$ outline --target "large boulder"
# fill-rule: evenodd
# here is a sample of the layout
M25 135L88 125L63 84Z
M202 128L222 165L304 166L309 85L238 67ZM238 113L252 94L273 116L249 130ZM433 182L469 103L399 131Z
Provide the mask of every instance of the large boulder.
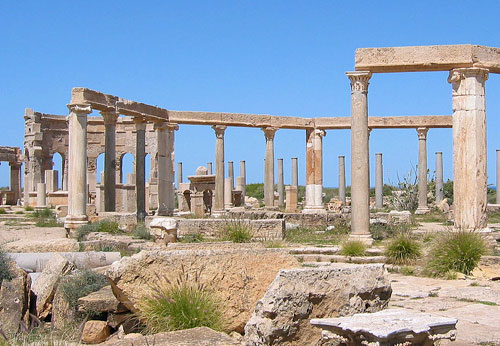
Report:
M352 264L335 264L329 266L314 268L289 269L280 271L261 300L256 305L255 311L245 328L245 337L246 345L314 345L319 344L321 337L321 330L310 325L310 319L345 316L361 312L376 312L387 306L392 292L389 279L383 264L356 265Z
M9 263L9 270L12 276L11 280L4 279L0 286L0 328L3 333L10 335L17 333L20 329L20 324L24 322L26 326L29 326L29 312L31 280L25 271L20 268L13 261Z
M106 272L115 296L128 308L133 312L137 312L137 304L144 296L148 295L162 277L166 277L171 282L176 282L178 278L187 274L192 281L199 274L198 282L213 290L224 311L223 319L227 324L227 330L242 332L255 307L256 302L262 297L280 269L292 268L301 266L297 260L284 249L227 249L225 250L185 250L163 251L145 251L114 263Z
M81 339L82 342L88 344L96 344L104 342L110 335L110 329L106 322L107 321L100 321L92 320L86 322L83 329Z

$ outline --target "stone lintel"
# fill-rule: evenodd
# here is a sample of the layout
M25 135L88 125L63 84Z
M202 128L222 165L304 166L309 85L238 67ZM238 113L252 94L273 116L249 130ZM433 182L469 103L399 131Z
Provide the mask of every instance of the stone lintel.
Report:
M369 71L373 73L402 72L433 71L448 71L456 68L473 67L479 67L488 69L492 73L500 73L500 48L496 48L477 45L466 44L462 45L445 45L423 46L394 47L372 48L360 48L356 50L355 57L355 69L358 71Z

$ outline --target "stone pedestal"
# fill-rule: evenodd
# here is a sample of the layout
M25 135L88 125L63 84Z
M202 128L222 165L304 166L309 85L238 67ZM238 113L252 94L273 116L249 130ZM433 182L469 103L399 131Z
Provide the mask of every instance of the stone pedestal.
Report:
M199 217L203 217L205 214L203 192L196 192L191 194L191 200L190 198L191 208L191 213Z
M37 186L37 207L38 209L42 209L47 207L46 198L46 184L44 183L38 183Z
M474 230L486 227L487 185L487 178L486 123L485 92L485 82L488 78L488 70L480 68L459 68L451 71L448 80L452 85L453 127L453 165L454 187L454 212L455 228L462 230Z
M284 180L283 163L283 159L278 159L278 178L277 182L278 194L279 198L278 199L278 207L281 208L285 207L285 191Z
M338 158L339 162L338 185L339 196L339 200L345 204L346 202L346 187L345 166L345 156L339 156Z
M378 209L383 209L383 172L382 153L376 153L376 173L375 200L375 207Z
M419 153L418 176L418 207L414 214L425 214L430 212L427 201L427 157L426 140L428 128L417 128L417 132L419 141Z
M216 171L215 188L214 205L213 207L214 211L224 211L224 181L225 177L224 160L224 133L226 129L226 126L220 125L215 125L211 127L214 129L216 136ZM211 170L211 164L208 169L210 173Z
M103 118L105 126L105 152L104 175L104 180L100 180L104 187L104 210L107 212L112 212L116 211L116 124L119 114L114 111L103 112L101 114Z
M306 184L304 213L322 213L326 212L322 199L323 188L322 171L322 137L326 135L325 130L311 129L306 129Z
M264 189L264 200L266 208L270 208L274 207L274 138L277 128L272 127L268 127L262 129L265 135L266 143L265 166Z
M298 188L295 186L286 186L285 191L286 189L286 212L295 212L297 211L298 199Z
M436 204L438 204L443 200L444 196L444 192L443 188L444 184L443 179L443 163L442 152L436 152L436 177L435 188Z

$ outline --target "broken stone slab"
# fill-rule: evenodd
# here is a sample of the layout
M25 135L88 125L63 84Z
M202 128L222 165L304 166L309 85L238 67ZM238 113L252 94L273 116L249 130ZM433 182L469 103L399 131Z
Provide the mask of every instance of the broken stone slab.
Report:
M32 287L32 291L36 297L36 314L38 318L43 319L49 315L52 307L52 303L60 278L75 268L66 258L58 254L54 254L51 258L40 275L34 283Z
M63 329L66 325L74 320L76 316L75 309L66 298L65 294L61 288L61 285L58 285L53 299L52 306L52 312L51 323L55 329Z
M78 299L77 306L78 311L83 312L112 312L116 313L125 312L129 310L115 298L110 286L104 286L103 288L84 297Z
M345 316L360 312L376 312L387 306L392 292L390 283L387 273L383 264L360 265L346 264L336 264L317 268L286 269L280 270L278 274L256 306L252 316L245 327L245 340L247 346L266 345L315 345L321 341L321 332L310 325L309 319L328 316Z
M411 223L411 213L408 211L402 211L390 210L388 218L389 216L388 222L392 224L397 224L402 223L407 224Z
M106 322L107 321L97 321L91 320L93 321L87 321L84 326L81 338L81 342L88 344L96 344L104 342L110 335L110 329Z
M20 330L20 325L23 321L27 327L29 324L29 318L30 292L31 280L27 273L16 265L14 261L9 264L9 269L13 277L10 281L4 279L0 286L0 329L8 335L12 335L16 333Z
M171 243L175 243L177 240L177 234L178 224L177 220L173 218L163 217L154 217L148 226L151 230L151 234L156 242L160 242L166 244Z
M374 344L381 345L394 345L398 344L421 345L434 345L435 341L444 339L455 340L456 336L456 328L457 320L452 318L443 317L404 309L389 309L373 313L362 313L347 317L311 319L311 324L327 332L323 334L325 337L332 336L336 336L349 346Z

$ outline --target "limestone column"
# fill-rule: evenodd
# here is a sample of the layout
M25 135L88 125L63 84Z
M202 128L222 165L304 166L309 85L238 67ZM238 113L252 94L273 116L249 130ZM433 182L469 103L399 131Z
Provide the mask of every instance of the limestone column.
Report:
M234 166L232 161L228 161L228 178L232 179L231 180L231 186L233 190L234 188Z
M316 212L322 212L326 211L322 201L323 186L322 173L322 137L326 135L325 130L313 129L306 129L306 197L304 209L305 213L309 211Z
M428 207L427 200L427 157L426 140L427 136L428 128L421 127L423 128L416 128L417 132L419 141L419 152L418 175L418 207L414 214L425 214L430 211Z
M65 221L65 229L73 229L87 223L86 206L88 197L87 190L87 114L91 113L91 107L87 105L71 104L68 106L70 113L68 118L69 140L69 155L68 164L69 168L68 185L68 215Z
M44 183L38 183L37 186L37 208L42 209L47 207L46 198L46 184Z
M68 173L69 169L68 168L69 164L68 163L69 159L69 155L67 152L63 159L62 176L62 190L64 191L68 191Z
M346 187L345 166L345 156L340 156L338 157L339 163L339 173L338 177L339 181L338 182L339 200L344 203L346 202Z
M453 165L454 187L454 210L455 228L463 230L474 230L486 227L487 188L487 166L486 127L485 83L488 78L488 70L480 68L461 68L450 71L448 80L452 85L453 127Z
M278 207L283 208L285 205L285 190L284 181L283 162L283 158L282 160L281 158L277 160L278 166L278 172L277 185L279 198L278 201Z
M245 205L246 187L246 162L244 161L240 161L240 170L241 186L242 195L241 197L243 207Z
M213 162L209 162L208 161L207 166L208 175L212 175L213 174L212 163Z
M292 167L292 186L298 187L298 167L297 158L293 158L291 159Z
M436 178L435 187L436 203L439 203L438 204L442 201L444 197L444 193L443 186L444 186L443 179L443 163L442 152L436 152Z
M375 200L375 207L378 209L383 209L383 170L382 153L376 153L376 173Z
M264 201L266 207L274 207L274 140L275 134L278 129L273 127L267 127L262 129L265 135L266 143L265 166L264 191Z
M104 175L104 210L107 212L112 212L116 211L116 124L119 114L114 111L102 111L101 114L103 118L105 126L105 152Z
M158 167L158 215L163 216L172 215L174 210L175 205L174 172L174 155L175 131L178 130L178 125L165 122L163 123L155 123L155 129L157 132ZM177 173L180 173L179 184L182 183L182 165Z
M177 185L178 189L181 183L182 185L183 179L182 162L178 162L177 165Z
M231 178L227 178L225 179L224 190L224 208L227 209L232 208L234 205L232 199L232 193Z
M88 157L87 170L88 193L90 200L89 204L93 204L92 200L96 193L97 177L97 157Z
M371 72L359 71L346 73L350 80L351 88L351 233L350 238L360 240L371 244L373 240L369 231L370 222L369 205L369 151L368 128L368 87L371 76Z
M224 161L224 134L227 126L221 125L215 125L211 127L214 129L216 136L216 162L215 166L216 171L215 184L215 192L213 210L216 211L224 211L224 180L225 176Z
M135 167L135 179L136 197L137 219L142 222L146 216L146 206L145 183L145 141L146 119L139 117L135 117L134 120L136 127L136 144Z
M500 194L499 190L500 180L500 151L498 148L496 151L496 158L497 162L496 163L497 167L496 174L496 204L500 204Z
M11 162L9 163L10 167L10 189L14 194L14 200L16 204L18 201L21 197L21 164L19 163Z

